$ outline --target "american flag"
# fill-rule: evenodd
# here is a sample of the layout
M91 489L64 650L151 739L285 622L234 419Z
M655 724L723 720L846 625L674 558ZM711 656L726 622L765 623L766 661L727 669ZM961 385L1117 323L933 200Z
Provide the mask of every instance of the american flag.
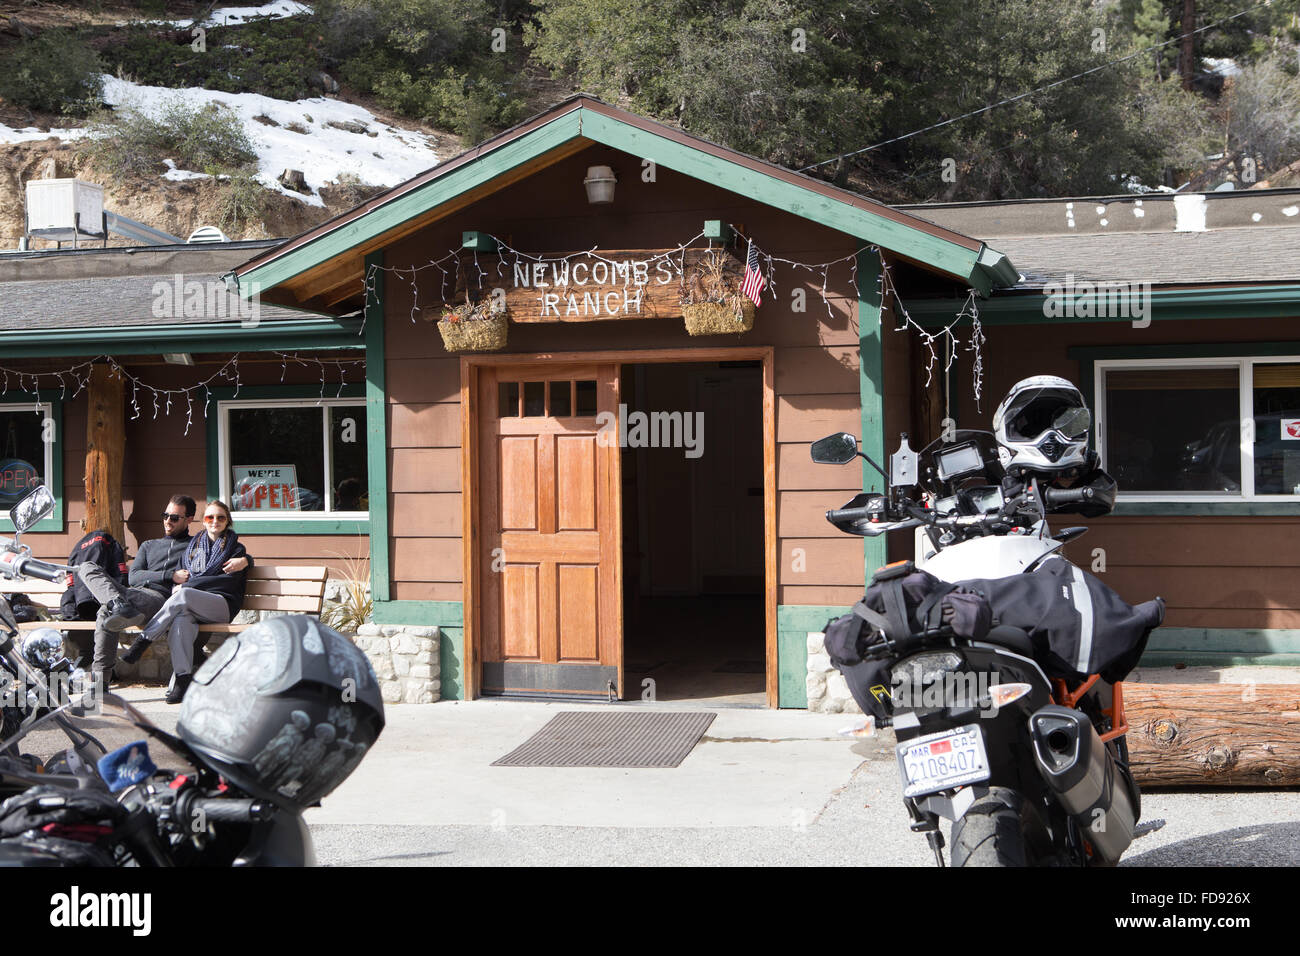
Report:
M762 293L766 285L766 281L759 267L759 257L752 240L750 240L742 289L743 294L753 301L756 307L760 305Z

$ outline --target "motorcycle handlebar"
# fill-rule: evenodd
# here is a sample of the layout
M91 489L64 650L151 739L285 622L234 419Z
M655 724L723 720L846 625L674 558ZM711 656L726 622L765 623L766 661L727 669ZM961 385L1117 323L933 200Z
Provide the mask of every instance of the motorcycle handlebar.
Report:
M202 813L209 822L246 823L267 818L271 807L265 801L253 799L234 799L219 797L195 797L188 808L193 813Z
M1089 501L1094 497L1095 491L1090 485L1075 489L1063 489L1047 488L1043 489L1044 503L1049 507Z
M855 508L834 509L826 511L826 517L829 522L862 520L868 517L868 510L865 506Z
M27 558L16 561L15 572L20 576L34 577L56 583L60 583L64 580L70 569L64 566L56 565L33 558Z

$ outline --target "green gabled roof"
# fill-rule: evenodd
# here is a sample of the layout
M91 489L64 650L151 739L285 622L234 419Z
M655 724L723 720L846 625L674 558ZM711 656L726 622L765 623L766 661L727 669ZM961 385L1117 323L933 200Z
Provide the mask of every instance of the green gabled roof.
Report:
M359 295L363 256L439 217L438 208L472 193L491 193L494 181L513 182L531 170L595 144L654 159L658 165L853 236L964 283L986 295L992 288L1014 284L1018 275L1007 259L981 242L838 187L712 143L581 94L376 197L362 205L246 262L236 270L242 294L250 296L253 282L269 300L329 309L328 291L342 289L355 275Z

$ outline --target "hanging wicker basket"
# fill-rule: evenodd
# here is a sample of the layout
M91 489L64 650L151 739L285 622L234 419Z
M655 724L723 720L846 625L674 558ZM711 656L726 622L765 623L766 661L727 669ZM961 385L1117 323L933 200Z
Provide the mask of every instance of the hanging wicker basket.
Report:
M683 305L682 308L686 330L690 336L729 334L737 334L752 330L757 308L751 300L745 299L740 303L739 312L730 304L718 302L708 302Z
M445 318L438 321L437 325L445 347L450 352L484 352L502 350L507 344L508 312L487 313L484 317L458 317L455 321Z

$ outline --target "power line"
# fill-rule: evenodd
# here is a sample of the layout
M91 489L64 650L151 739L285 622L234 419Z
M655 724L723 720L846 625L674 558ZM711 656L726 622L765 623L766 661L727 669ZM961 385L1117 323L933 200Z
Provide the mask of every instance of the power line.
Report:
M1261 0L1255 4L1237 13L1147 48L1035 89L964 114L893 138L858 150L838 155L827 160L801 168L797 172L805 172L937 129L962 120L1026 98L1162 48L1185 38L1210 29L1247 14L1263 6L1271 6L1271 0Z

